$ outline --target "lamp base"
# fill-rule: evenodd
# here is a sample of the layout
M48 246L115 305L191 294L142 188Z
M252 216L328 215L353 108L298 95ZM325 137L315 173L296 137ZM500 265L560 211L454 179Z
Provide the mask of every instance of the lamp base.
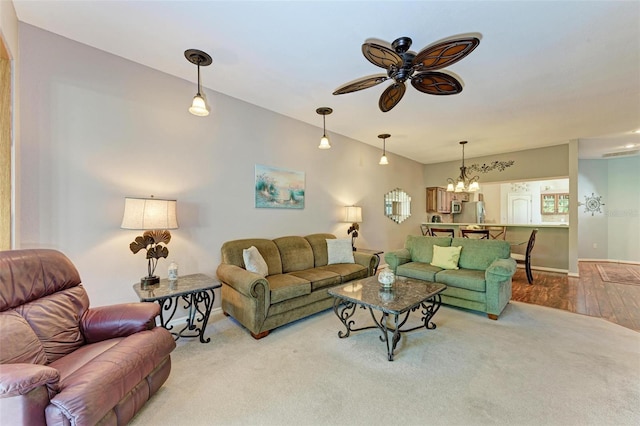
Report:
M141 278L140 282L141 284L141 288L148 288L148 287L159 283L160 279L158 276L149 276Z

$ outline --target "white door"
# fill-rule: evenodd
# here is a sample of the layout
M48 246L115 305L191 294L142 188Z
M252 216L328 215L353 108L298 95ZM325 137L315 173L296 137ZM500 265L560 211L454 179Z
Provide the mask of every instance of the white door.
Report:
M531 223L532 211L532 198L531 194L508 194L508 200L507 223L514 224L527 224Z

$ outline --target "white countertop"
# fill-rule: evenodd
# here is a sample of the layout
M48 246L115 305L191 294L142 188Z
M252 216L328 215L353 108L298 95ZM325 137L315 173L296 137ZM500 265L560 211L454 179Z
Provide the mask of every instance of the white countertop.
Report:
M488 223L461 223L439 222L422 222L426 225L441 226L467 226L471 225L486 226L500 226L513 227L536 228L563 228L568 229L569 227L568 223L558 224L510 224Z

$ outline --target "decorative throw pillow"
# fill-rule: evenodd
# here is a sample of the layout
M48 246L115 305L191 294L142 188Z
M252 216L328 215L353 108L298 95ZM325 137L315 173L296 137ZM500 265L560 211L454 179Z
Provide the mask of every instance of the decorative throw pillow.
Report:
M265 278L268 274L268 267L264 259L260 253L255 246L252 246L247 249L243 249L243 259L247 270L258 274Z
M436 266L445 269L458 269L458 263L462 247L460 246L443 247L435 245L433 247L433 258L431 264L432 266Z
M328 264L355 263L353 254L353 250L350 239L326 239L327 244L328 258Z

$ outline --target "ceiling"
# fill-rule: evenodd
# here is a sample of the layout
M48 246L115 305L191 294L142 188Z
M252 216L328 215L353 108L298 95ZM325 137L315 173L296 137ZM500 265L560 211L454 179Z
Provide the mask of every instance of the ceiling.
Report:
M381 148L380 133L392 134L386 141L387 151L427 164L460 159L460 140L469 140L464 152L467 158L555 145L579 138L579 158L601 158L604 153L640 149L640 135L631 132L640 128L640 2L636 1L277 1L48 1L14 0L18 20L195 83L197 70L182 54L188 48L202 49L213 57L213 65L202 69L202 86L322 128L322 117L315 113L318 107L329 106L335 111L326 117L327 130ZM340 86L357 78L385 72L365 59L361 52L362 43L372 38L391 42L402 35L412 38L414 52L445 37L479 32L482 42L469 56L445 69L461 78L465 87L460 95L438 96L423 94L409 84L405 96L393 110L383 114L378 108L378 98L390 82L349 94L335 96L331 93ZM213 112L206 119L215 119L215 93L208 96ZM185 108L189 105L192 94L185 94Z

